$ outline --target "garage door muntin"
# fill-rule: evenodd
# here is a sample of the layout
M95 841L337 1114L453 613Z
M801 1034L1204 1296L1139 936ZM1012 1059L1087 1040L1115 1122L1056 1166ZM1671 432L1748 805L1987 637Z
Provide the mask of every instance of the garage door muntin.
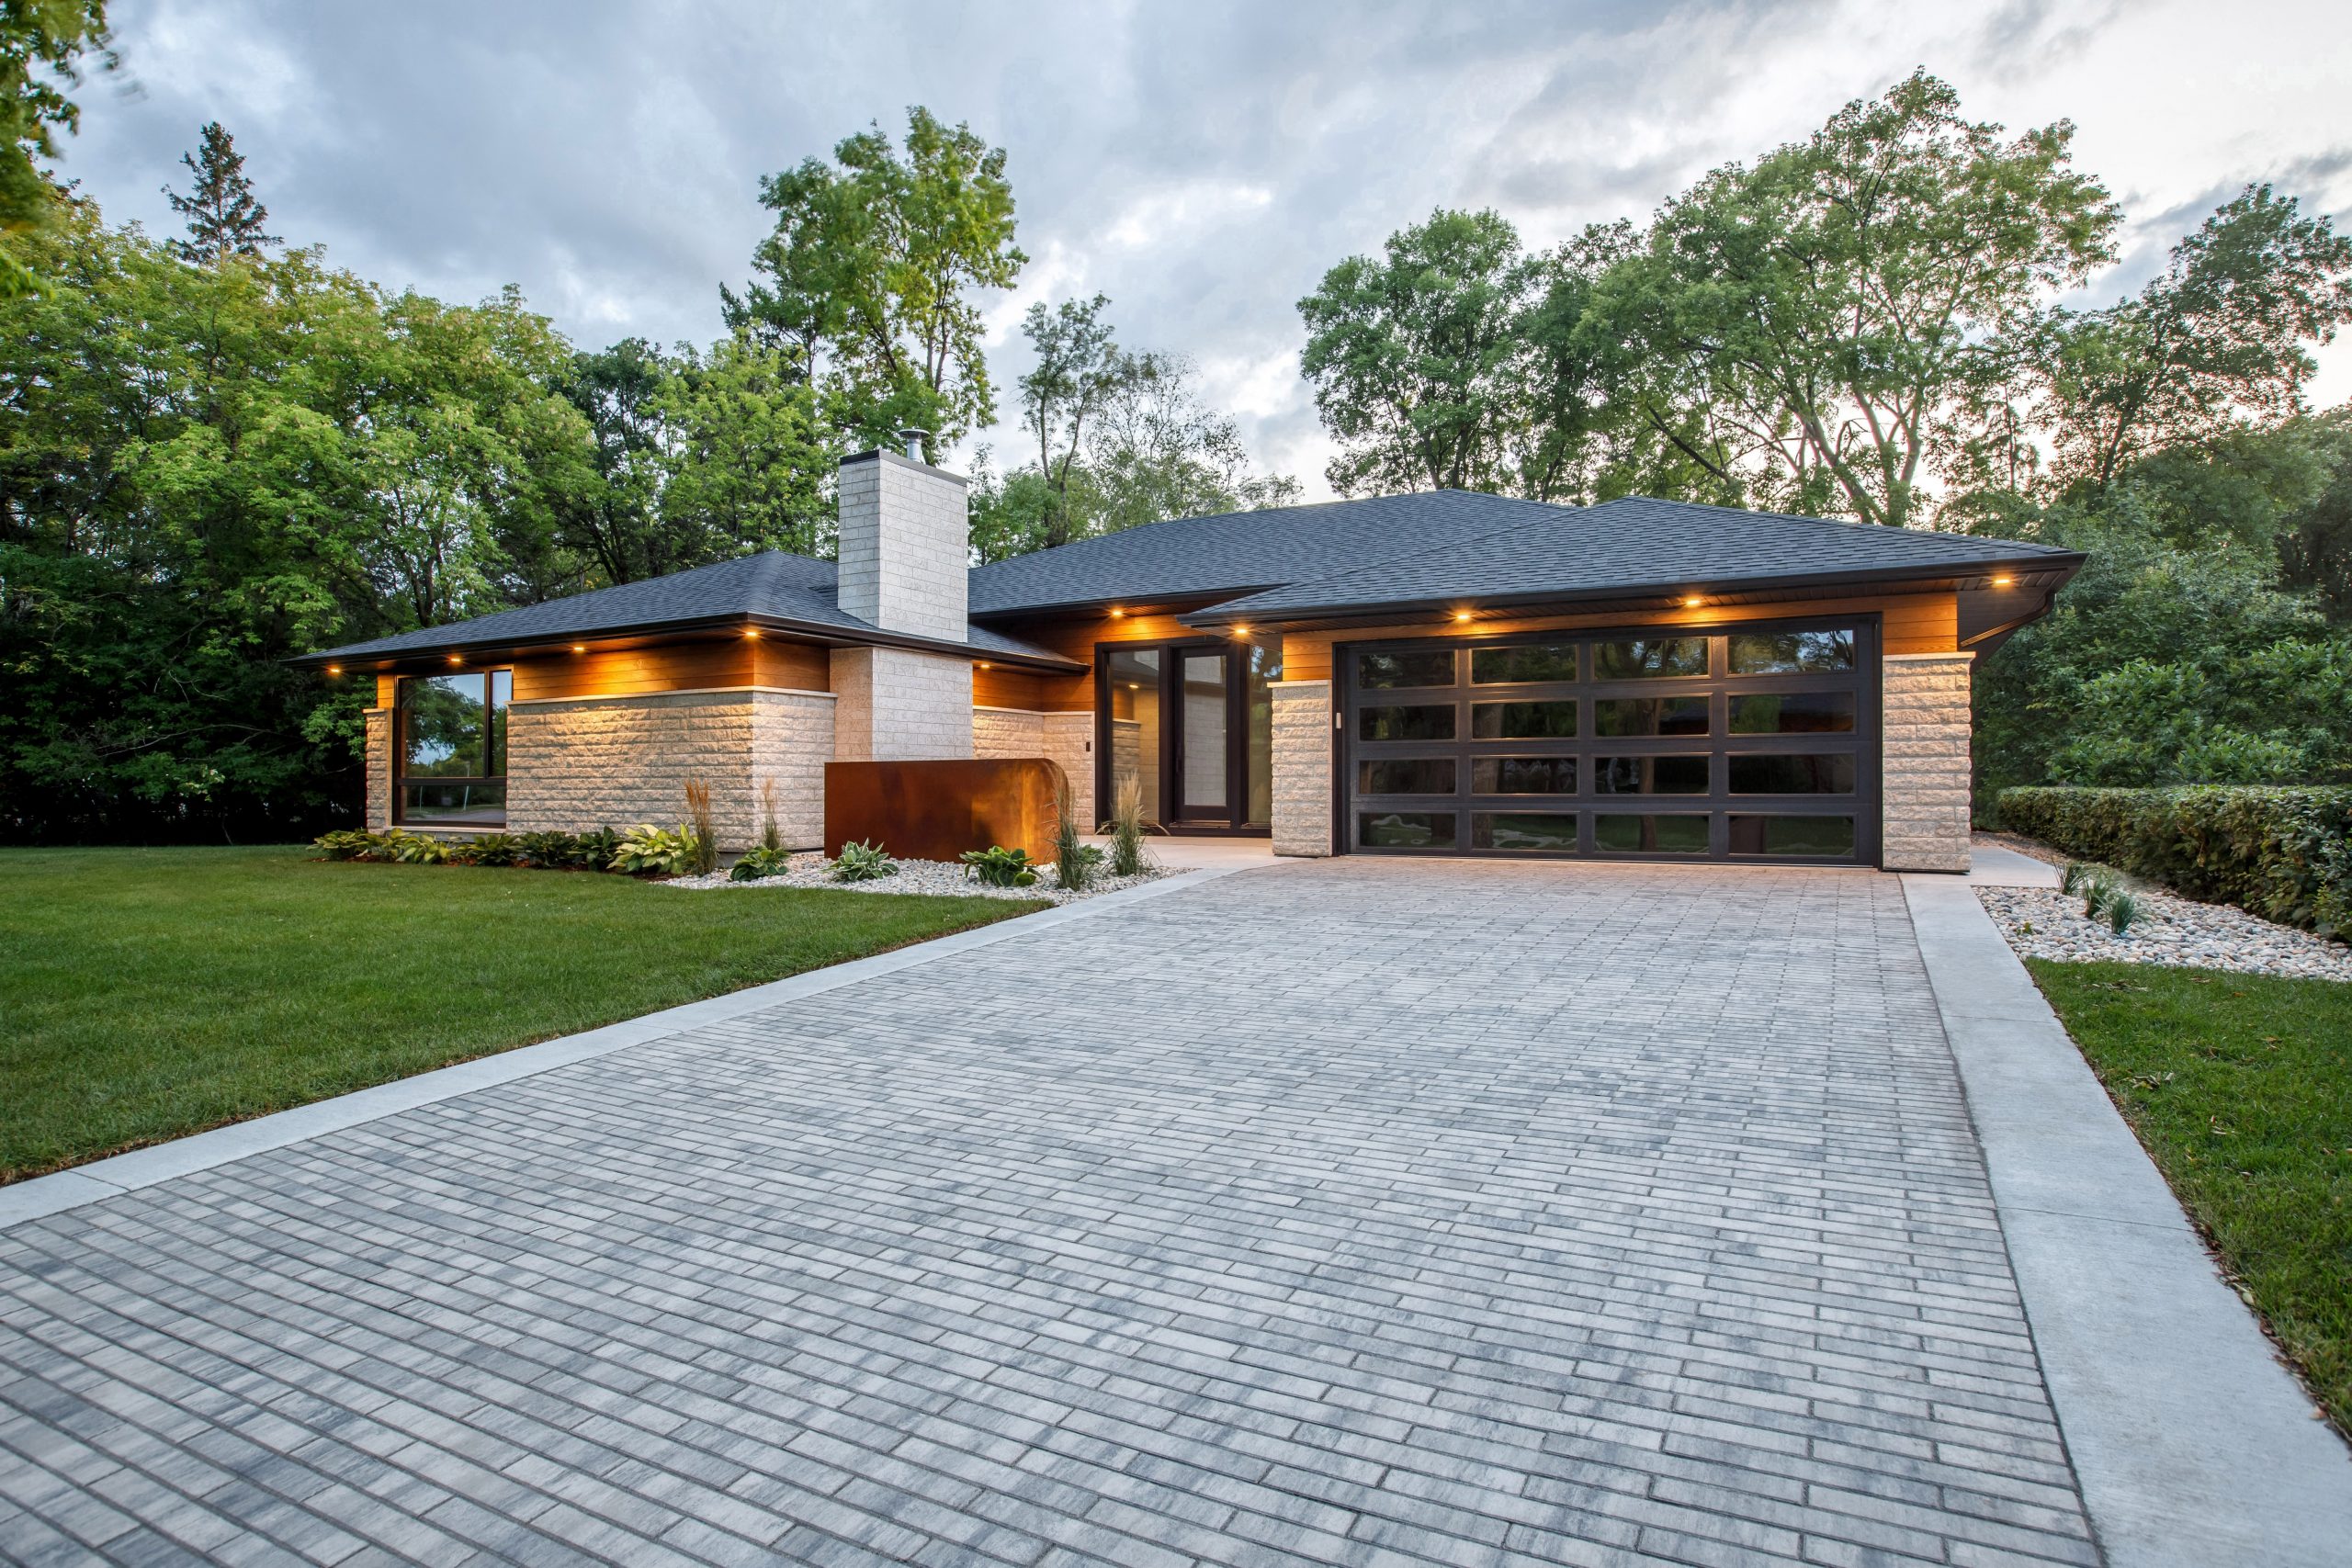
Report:
M1550 858L1568 854L1607 859L1875 864L1878 852L1880 638L1875 615L1716 624L1698 628L1649 626L1488 637L1386 639L1335 649L1340 706L1340 842L1349 852ZM1732 638L1822 630L1850 634L1852 668L1816 673L1733 674L1729 667ZM1729 733L1730 705L1740 696L1800 694L1846 695L1854 712L1851 730ZM1851 794L1733 793L1734 758L1760 756L1834 757L1851 772ZM1704 736L1602 736L1596 733L1597 703L1627 699L1701 698L1706 705ZM1601 644L1706 642L1706 674L1600 679L1595 651ZM1575 703L1574 738L1483 738L1474 733L1473 705L1501 702ZM1484 757L1572 760L1577 789L1554 795L1476 793L1476 762ZM1624 758L1653 774L1665 758L1699 759L1707 784L1702 793L1623 793L1596 788L1595 762ZM1480 649L1575 647L1575 680L1474 681L1472 655ZM1445 685L1367 686L1364 656L1436 654L1451 653L1451 679ZM1452 708L1453 738L1374 739L1363 723L1366 708ZM1442 818L1452 816L1452 842L1366 842L1365 818ZM1540 818L1549 838L1573 818L1573 846L1522 847L1527 835L1476 831L1479 818ZM1365 762L1453 762L1453 791L1419 787L1433 781L1396 777L1410 770L1385 767L1366 780ZM1629 832L1623 821L1601 832L1598 818L1656 818L1654 833ZM1851 850L1837 847L1838 818L1851 819ZM1659 841L1679 831L1690 847ZM1736 846L1734 818L1743 818Z

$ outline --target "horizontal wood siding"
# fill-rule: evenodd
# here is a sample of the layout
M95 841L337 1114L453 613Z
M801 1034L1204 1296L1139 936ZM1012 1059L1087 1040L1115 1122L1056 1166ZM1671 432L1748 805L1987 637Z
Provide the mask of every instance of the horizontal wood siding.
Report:
M831 649L821 645L764 637L753 643L755 684L800 691L830 691Z
M516 701L652 694L664 692L752 686L821 691L829 689L830 657L823 646L765 637L696 641L629 649L555 655L514 662L514 694Z
M1097 643L1122 641L1166 641L1199 637L1204 634L1182 623L1173 613L1114 616L1104 614L1018 624L998 623L996 628L1015 638L1091 665ZM991 704L976 694L975 701L989 705L1017 706L1054 712L1092 711L1095 701L1094 676L1091 672L1072 675L1036 674L1034 701ZM976 681L985 672L976 671Z
M973 701L976 706L1043 712L1046 700L1046 682L1051 678L1034 671L1009 670L1000 666L985 668L976 666L973 672Z
M1648 625L1702 626L1779 618L1811 618L1876 613L1883 616L1884 651L1889 654L1950 652L1958 647L1957 594L1942 592L1838 600L1816 600L1570 616L1481 619L1472 624L1435 621L1290 634L1283 637L1283 679L1329 681L1332 673L1332 649L1335 644L1447 635L1502 636L1520 632Z

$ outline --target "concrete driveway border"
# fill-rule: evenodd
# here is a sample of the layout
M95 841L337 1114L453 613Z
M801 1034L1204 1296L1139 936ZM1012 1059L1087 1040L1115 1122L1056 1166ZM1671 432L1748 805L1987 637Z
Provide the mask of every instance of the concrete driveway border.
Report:
M2352 1455L2324 1421L2236 1293L2222 1280L2177 1201L1968 884L1959 879L1908 874L1903 881L1918 943L1959 1067L2044 1376L2092 1517L2111 1568L2206 1568L2221 1562L2336 1568L2352 1562Z
M1139 886L1081 900L568 1035L520 1047L0 1187L0 1230L423 1106L504 1084L677 1033L739 1018L757 1011L1182 890L1205 881L1254 868L1256 862L1237 861L1179 873ZM756 891L711 896L757 897Z

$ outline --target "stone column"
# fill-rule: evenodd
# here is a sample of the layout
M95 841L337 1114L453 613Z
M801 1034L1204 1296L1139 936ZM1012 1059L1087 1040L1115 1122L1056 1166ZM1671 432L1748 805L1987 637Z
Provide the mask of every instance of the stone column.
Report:
M1333 728L1330 708L1330 682L1327 680L1301 680L1272 682L1272 851L1279 855L1321 857L1332 854L1333 770Z
M968 657L888 648L837 648L831 652L830 686L837 700L833 760L848 761L956 759L974 756L972 671Z
M389 828L391 818L391 709L380 707L365 711L365 785L363 804L363 826L368 830L382 831Z
M1075 814L1082 829L1091 831L1102 825L1111 803L1095 801L1096 769L1094 752L1095 714L1090 710L1047 712L1042 716L1042 754L1062 766L1073 794Z
M1883 660L1882 865L1889 871L1966 872L1970 866L1972 768L1971 652L1887 655Z

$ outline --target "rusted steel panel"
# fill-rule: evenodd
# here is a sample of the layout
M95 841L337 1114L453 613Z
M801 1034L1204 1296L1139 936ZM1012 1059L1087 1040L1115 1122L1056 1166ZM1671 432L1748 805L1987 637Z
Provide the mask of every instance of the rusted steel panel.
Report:
M1051 857L1064 775L1057 763L1044 758L832 762L826 764L824 842L827 854L837 855L844 842L880 842L893 856L951 862L966 851L998 846L1024 849L1036 860Z

